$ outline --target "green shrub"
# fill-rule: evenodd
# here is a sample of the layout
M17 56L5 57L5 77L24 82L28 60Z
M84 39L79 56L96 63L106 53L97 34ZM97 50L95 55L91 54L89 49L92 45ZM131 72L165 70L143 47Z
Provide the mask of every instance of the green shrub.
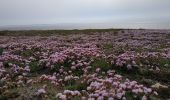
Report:
M133 96L132 92L126 92L125 94L126 100L133 100Z
M111 43L106 43L104 44L103 45L103 49L109 49L113 48L113 44Z
M141 100L141 96L139 95L135 95L138 97L134 98L133 95L133 93L129 91L125 93L126 100Z
M2 95L0 95L0 100L8 100L8 98L6 96Z
M52 69L55 73L57 71L58 72L60 68L60 67L63 65L59 63L55 63L53 68Z
M69 85L64 87L66 88L64 89L69 90L77 90L77 86L75 85Z
M111 69L112 68L110 63L108 63L106 59L98 59L94 60L94 62L92 64L92 69L93 71L97 69L95 68L101 68L101 71L105 71L105 72Z
M40 70L44 68L40 66L39 65L37 61L34 61L29 64L30 68L31 73L32 72L35 72Z
M74 84L65 86L65 89L68 90L76 90L81 91L82 90L86 90L87 86L88 85L84 83L80 83L78 84Z
M72 71L75 76L81 76L83 74L83 70L81 69L77 69L79 68L76 69Z
M70 80L65 81L65 85L69 85L67 86L72 85L76 84L76 80L72 79Z
M33 55L33 51L31 50L26 50L22 52L21 51L21 56L25 57L29 57Z
M166 65L170 65L170 59L164 58L162 58L158 57L160 58L149 57L144 59L139 59L138 62L139 64L139 62L143 64L147 64L155 66L160 66L160 68L165 67L170 67L168 66L164 66Z
M0 54L1 56L3 52L3 48L0 48Z
M70 70L71 62L69 62L69 59L64 60L66 61L60 63L60 62L54 64L54 66L52 70L55 71L57 71L58 72L61 67L62 66L63 66L65 71L66 71Z

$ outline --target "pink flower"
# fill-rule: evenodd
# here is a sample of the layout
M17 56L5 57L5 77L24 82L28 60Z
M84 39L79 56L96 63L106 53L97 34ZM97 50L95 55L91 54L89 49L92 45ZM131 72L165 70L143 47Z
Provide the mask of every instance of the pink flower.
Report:
M147 100L147 97L144 95L142 98L142 100Z
M118 99L121 99L123 95L122 93L117 93L116 96Z
M35 93L38 95L45 94L47 92L43 89L39 89L38 92Z
M109 97L108 100L114 100L114 98L113 97Z
M72 71L73 70L77 68L75 66L71 66Z
M158 95L158 93L156 91L152 92L156 95Z
M132 69L132 65L128 64L127 67L128 70L131 70Z
M126 100L126 97L123 97L122 100Z
M80 96L82 94L80 92L76 90L75 92L74 90L75 95Z
M67 100L67 99L66 95L61 94L63 93L58 93L56 96L56 98L63 100Z
M99 100L104 100L104 97L102 96L100 96L96 99Z
M97 67L96 72L98 72L102 69L98 68Z
M86 100L86 97L82 96L81 99L82 100Z
M0 62L0 68L4 67L3 66L3 62Z
M54 76L50 77L49 76L49 80L54 81L56 80L56 77Z
M91 97L89 98L87 99L89 100L94 100L96 99Z

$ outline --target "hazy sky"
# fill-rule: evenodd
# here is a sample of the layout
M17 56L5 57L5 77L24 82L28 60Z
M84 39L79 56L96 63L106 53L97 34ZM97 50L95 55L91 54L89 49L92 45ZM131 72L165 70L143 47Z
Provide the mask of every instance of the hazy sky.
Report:
M170 28L170 0L0 0L0 26L13 25L22 25L45 24L62 24L66 23L87 24L93 24L93 23L97 24L97 23L110 25L114 27L137 27L142 28L142 27L165 28Z

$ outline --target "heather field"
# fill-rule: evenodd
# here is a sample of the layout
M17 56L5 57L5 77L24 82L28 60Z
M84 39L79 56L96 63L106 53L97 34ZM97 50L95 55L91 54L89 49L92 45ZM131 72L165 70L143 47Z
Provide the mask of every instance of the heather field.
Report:
M142 29L138 30L124 29L125 30L117 29L109 29L107 30L73 30L29 31L1 31L0 34L0 100L166 100L170 99L170 30L146 30Z

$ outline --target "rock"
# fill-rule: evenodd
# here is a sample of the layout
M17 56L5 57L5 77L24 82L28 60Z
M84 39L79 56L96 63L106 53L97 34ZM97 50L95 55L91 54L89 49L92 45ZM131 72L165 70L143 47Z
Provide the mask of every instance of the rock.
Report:
M159 83L157 83L151 86L151 87L156 89L165 88L163 89L168 89L168 86L162 85Z

